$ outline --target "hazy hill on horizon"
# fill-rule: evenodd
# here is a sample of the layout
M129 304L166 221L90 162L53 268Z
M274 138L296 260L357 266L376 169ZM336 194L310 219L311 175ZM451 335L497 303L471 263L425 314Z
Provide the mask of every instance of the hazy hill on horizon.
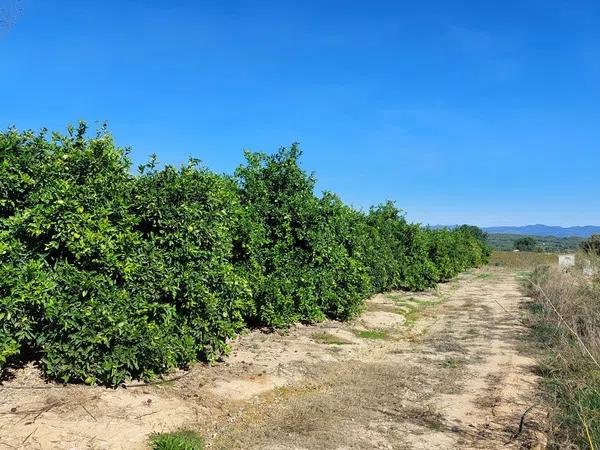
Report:
M517 226L505 226L481 227L482 230L490 234L504 234L538 236L565 237L576 237L587 238L594 234L600 234L600 226L591 225L567 227L557 226L552 226L541 224ZM432 228L453 228L458 225L443 226L443 225L429 226Z
M594 234L600 234L600 226L589 225L583 226L564 227L558 226L552 226L540 224L534 224L536 225L514 226L483 227L483 230L491 234L513 234L537 236L575 237L587 238Z

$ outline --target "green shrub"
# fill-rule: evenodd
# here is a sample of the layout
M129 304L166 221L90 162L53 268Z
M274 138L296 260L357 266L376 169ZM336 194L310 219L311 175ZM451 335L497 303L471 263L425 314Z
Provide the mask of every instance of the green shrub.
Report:
M150 438L150 443L152 450L200 450L204 449L204 442L195 432L187 430L179 431L167 433L159 433L153 434Z
M466 268L467 266L466 262L462 260L460 253L460 249L455 241L458 234L447 229L440 229L436 230L429 230L429 257L438 269L439 279L441 281L449 280Z
M532 237L525 237L515 240L514 244L514 248L515 250L524 251L530 251L530 252L535 250L537 245L536 240Z
M300 150L294 145L288 150L283 148L273 156L257 153L246 153L247 165L237 168L236 175L240 189L241 202L247 212L245 238L238 257L254 287L255 311L250 321L276 327L285 326L297 321L320 321L327 315L342 319L350 317L357 312L364 297L370 292L370 284L366 271L360 262L351 256L351 231L349 219L354 212L332 194L326 194L320 199L314 195L314 179L299 168L298 161Z
M100 383L115 385L132 378L149 379L174 367L184 367L196 360L212 360L229 350L225 342L246 326L284 327L298 321L313 322L328 317L344 320L354 316L371 293L395 289L423 290L468 268L483 264L489 254L476 226L453 230L429 230L407 222L402 214L390 201L365 213L352 209L331 193L315 196L315 178L302 170L298 163L301 153L296 144L273 155L246 153L247 162L232 177L211 172L193 161L179 168L168 166L158 169L154 158L134 175L125 149L118 148L104 128L91 138L83 124L64 135L9 130L0 134L0 369L10 362L34 355L49 378L70 382Z
M28 147L39 144L39 139L22 141L21 147L2 150L13 157L24 147L23 156L44 176L11 206L2 221L3 250L1 292L4 318L2 326L2 361L23 349L41 353L42 366L48 376L64 380L116 384L130 377L149 378L172 367L183 366L197 359L212 359L226 350L225 339L234 335L243 325L243 314L252 299L248 283L231 261L233 246L232 234L239 208L235 184L230 180L191 165L178 169L169 166L158 172L150 167L138 177L132 177L124 150L116 149L108 133L89 140L84 139L85 126L67 136L54 135L36 161ZM12 170L24 170L22 164Z

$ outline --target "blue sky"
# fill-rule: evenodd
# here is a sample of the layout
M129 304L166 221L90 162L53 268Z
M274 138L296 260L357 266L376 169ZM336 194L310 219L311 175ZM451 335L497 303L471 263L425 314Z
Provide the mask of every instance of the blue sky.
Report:
M536 222L557 225L600 224L600 28L599 2L523 0L515 1L237 1L219 2L176 0L80 1L0 0L0 127L64 129L66 123L107 121L119 144L132 147L132 158L137 165L155 151L162 162L178 164L194 155L215 171L230 172L242 161L243 148L270 152L298 140L304 150L303 167L318 174L319 188L336 192L347 202L361 208L388 199L395 200L411 220L430 224L474 223L480 225L517 225Z

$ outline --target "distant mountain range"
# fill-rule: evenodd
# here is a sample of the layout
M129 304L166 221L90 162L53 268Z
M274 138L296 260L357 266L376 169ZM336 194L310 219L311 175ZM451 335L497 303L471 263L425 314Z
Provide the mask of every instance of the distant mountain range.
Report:
M511 234L537 236L564 237L574 237L587 238L594 234L600 234L600 226L594 226L590 225L584 226L565 227L557 226L551 226L540 224L535 225L513 226L482 227L482 229L489 234ZM458 225L434 225L429 227L435 229L444 228L454 228Z
M572 237L579 237L586 238L594 234L600 234L600 226L579 226L569 227L551 226L540 224L534 225L514 226L483 227L483 230L491 234L514 234L538 236Z

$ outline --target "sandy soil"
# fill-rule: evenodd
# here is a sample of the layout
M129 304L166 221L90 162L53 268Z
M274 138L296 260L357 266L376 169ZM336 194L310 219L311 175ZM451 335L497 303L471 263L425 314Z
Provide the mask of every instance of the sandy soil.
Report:
M524 432L515 437L523 411L537 402L537 379L533 371L534 361L521 352L523 328L518 319L524 301L513 273L506 270L486 268L465 274L435 291L417 294L397 293L379 295L368 301L365 313L350 323L325 322L314 326L297 326L283 333L252 332L232 341L232 356L214 366L199 364L174 382L113 390L99 387L45 385L33 366L17 370L0 388L0 449L145 449L150 433L190 427L205 436L208 449L310 449L319 448L448 449L543 448L543 436L537 430L543 414L539 405L526 416Z

